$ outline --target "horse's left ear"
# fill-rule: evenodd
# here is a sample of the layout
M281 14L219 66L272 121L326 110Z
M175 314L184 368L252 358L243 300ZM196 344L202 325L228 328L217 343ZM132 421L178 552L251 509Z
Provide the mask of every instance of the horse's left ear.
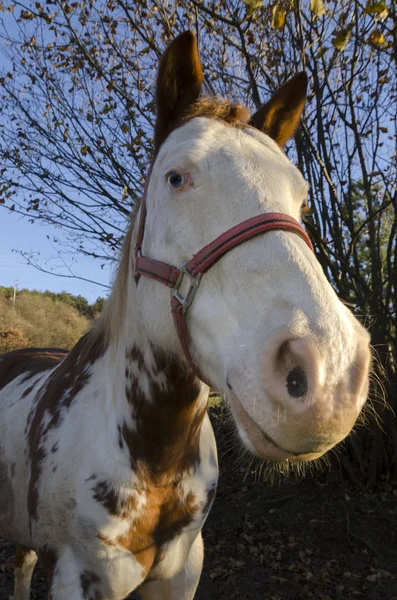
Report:
M251 117L250 124L264 132L282 146L293 136L299 124L302 112L305 104L308 80L305 72L300 72L285 83L272 97L269 101L265 104Z
M155 129L155 144L156 150L180 121L183 114L199 97L203 80L203 74L195 36L191 31L186 31L175 38L166 49L161 59L158 72L156 93L157 115Z

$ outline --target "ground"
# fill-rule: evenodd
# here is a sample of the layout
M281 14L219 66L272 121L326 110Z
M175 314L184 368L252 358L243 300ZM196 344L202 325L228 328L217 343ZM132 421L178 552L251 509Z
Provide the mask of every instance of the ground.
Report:
M217 496L204 530L204 538L206 551L204 569L195 600L323 600L334 599L397 600L397 483L384 482L372 491L351 487L332 471L315 477L307 476L302 481L290 480L272 486L264 482L262 477L244 464L238 448L230 449L230 430L224 418L220 417L221 407L213 407L212 418L217 437L220 460L220 483ZM13 547L0 541L0 600L7 600L12 593L12 574ZM45 600L46 579L44 573L39 567L35 572L32 600Z

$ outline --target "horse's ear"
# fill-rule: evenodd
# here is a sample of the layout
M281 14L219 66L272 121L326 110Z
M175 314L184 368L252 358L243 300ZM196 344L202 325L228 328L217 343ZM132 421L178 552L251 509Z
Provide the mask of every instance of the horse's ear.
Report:
M165 50L160 62L157 80L156 100L157 108L157 116L155 128L155 144L156 150L177 124L186 110L200 96L203 76L195 35L190 31L186 31L174 39Z
M307 85L307 76L305 72L300 72L289 80L274 94L272 98L257 111L251 118L250 124L267 134L282 147L294 134L299 124L306 99Z

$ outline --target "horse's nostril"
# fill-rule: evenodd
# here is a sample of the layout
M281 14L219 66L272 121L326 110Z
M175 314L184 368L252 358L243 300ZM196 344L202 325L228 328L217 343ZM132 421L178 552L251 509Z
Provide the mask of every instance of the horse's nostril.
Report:
M287 377L287 387L288 393L291 397L295 398L299 398L306 395L308 390L308 385L307 378L306 374L304 370L301 366L297 366L290 371Z

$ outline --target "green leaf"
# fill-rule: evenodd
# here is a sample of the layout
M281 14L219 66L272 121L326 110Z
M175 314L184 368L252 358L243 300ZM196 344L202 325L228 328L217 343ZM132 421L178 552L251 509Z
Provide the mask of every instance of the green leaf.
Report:
M272 21L271 25L273 29L281 29L284 27L286 18L286 13L287 13L286 9L282 6L281 2L277 2L274 6L272 10Z
M323 0L311 0L310 3L310 8L316 17L320 17L324 15L326 11Z
M340 31L332 40L332 43L335 49L339 51L343 51L345 48L350 37L351 33L351 29L350 27Z

